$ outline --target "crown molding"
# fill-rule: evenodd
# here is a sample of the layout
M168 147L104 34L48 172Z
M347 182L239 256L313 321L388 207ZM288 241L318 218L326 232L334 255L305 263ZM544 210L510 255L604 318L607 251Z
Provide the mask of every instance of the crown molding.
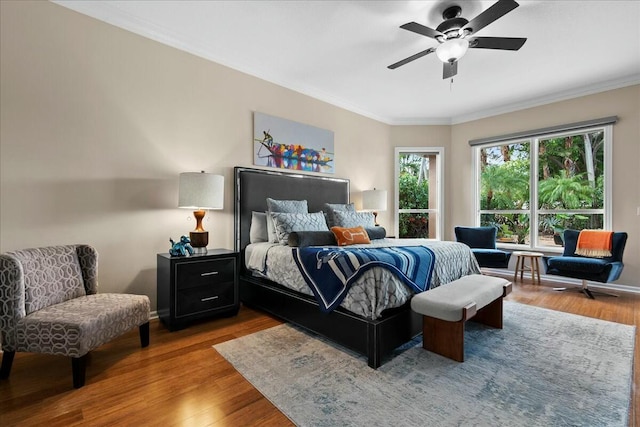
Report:
M575 88L545 96L494 108L475 113L453 117L450 124L454 125L522 110L580 97L640 84L640 72L632 75L587 86Z
M391 126L430 125L453 125L490 117L570 99L633 85L640 84L640 72L628 76L587 86L570 89L549 95L468 114L444 118L432 118L424 117L406 118L382 117L345 100L299 82L284 81L280 78L253 67L231 62L212 54L208 46L200 41L191 39L152 22L138 18L119 8L117 2L64 0L49 0L53 3L161 43L189 53L235 70L255 77L357 114Z

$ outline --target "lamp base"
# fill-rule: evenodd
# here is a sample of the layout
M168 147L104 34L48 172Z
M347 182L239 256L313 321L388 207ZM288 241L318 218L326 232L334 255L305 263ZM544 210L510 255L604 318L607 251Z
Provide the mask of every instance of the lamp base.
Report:
M207 254L207 249L209 233L206 231L194 231L189 233L190 237L191 245L193 248L195 254Z

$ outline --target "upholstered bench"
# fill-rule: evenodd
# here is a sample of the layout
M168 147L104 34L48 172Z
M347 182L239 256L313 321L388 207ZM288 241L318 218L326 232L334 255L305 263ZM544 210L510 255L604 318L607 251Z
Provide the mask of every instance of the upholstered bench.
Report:
M465 276L449 283L416 295L410 300L413 311L423 315L423 348L460 362L464 362L464 338L465 322L470 319L492 327L502 329L503 315L503 298L511 292L511 282L505 279L478 274Z

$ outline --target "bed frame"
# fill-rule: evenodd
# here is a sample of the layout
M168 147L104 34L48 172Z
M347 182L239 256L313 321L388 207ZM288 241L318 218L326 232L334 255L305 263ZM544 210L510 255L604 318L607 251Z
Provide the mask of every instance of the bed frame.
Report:
M265 279L252 276L244 266L244 249L249 243L249 233L252 211L265 212L267 198L297 200L307 200L310 213L321 211L324 203L349 203L349 180L330 177L236 167L234 171L235 181L235 249L241 253L240 288L240 300L248 306L259 309L325 337L368 358L368 365L375 369L399 346L409 341L422 331L422 317L411 310L408 303L401 307L385 311L380 319L371 320L350 312L340 307L329 313L322 313L314 297L301 294Z

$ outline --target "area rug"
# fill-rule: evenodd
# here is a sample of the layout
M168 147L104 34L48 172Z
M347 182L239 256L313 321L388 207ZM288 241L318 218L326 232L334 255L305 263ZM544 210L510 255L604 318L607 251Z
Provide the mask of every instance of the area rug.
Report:
M286 324L213 346L248 380L297 426L624 426L628 424L632 378L635 327L504 301L504 329L498 331L469 321L465 337L465 363L458 363L422 349L420 339L414 342L376 370L369 368L365 358L298 328Z

